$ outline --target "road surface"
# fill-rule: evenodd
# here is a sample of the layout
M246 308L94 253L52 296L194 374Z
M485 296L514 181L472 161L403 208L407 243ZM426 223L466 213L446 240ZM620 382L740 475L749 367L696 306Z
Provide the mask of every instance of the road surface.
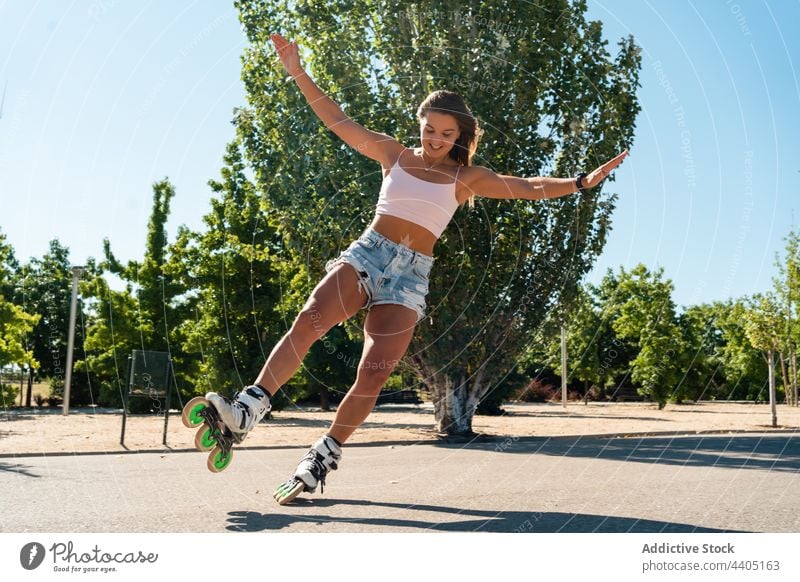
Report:
M281 507L272 500L271 491L292 472L305 448L238 449L231 467L216 475L205 469L205 452L185 452L0 457L0 532L429 532L800 532L800 439L790 434L750 434L723 436L607 438L583 437L502 439L469 445L427 444L345 447L340 469L330 474L324 494L304 495L289 506Z

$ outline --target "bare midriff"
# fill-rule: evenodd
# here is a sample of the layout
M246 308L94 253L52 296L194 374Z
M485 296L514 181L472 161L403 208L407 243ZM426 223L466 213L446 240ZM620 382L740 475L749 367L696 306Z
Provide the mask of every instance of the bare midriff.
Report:
M402 244L416 251L429 256L433 256L433 249L435 244L438 239L434 234L425 228L413 222L397 217L390 215L380 214L375 216L370 227L390 240L397 243Z

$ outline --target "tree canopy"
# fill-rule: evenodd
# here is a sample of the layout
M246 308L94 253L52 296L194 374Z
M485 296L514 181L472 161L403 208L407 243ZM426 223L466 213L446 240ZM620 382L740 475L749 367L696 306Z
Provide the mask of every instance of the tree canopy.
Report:
M619 40L615 55L608 51L600 22L585 20L586 3L561 0L522 4L509 11L506 3L365 1L298 2L289 7L276 0L241 0L236 3L249 44L243 56L243 74L248 102L236 120L257 187L276 214L288 257L306 272L304 292L319 278L325 261L365 227L372 215L383 175L374 162L345 147L316 117L297 88L286 79L268 40L274 30L298 41L309 74L347 114L369 128L392 136L408 146L419 138L415 109L432 90L447 89L460 93L487 132L473 162L505 174L571 176L630 147L639 106L636 96L640 63L639 49L631 37ZM429 299L430 320L418 327L404 362L433 393L440 430L450 433L471 433L471 418L478 404L515 365L521 348L534 339L546 316L574 299L579 283L605 245L616 196L603 187L585 195L544 202L480 200L473 210L462 206L438 243Z

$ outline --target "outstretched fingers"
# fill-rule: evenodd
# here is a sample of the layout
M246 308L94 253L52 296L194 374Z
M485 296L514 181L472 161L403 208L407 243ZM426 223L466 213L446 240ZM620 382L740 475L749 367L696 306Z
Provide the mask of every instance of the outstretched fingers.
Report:
M597 185L604 179L617 167L621 164L625 157L627 157L629 153L627 149L624 151L605 163L595 170L588 176L586 181L589 188L595 187Z
M301 69L298 46L296 41L289 42L285 37L278 33L271 33L270 38L273 42L279 57L284 67L290 74L294 75L297 71Z
M628 154L628 150L624 150L624 151L613 158L602 166L603 169L609 171L619 166L624 159Z
M272 33L270 36L271 40L275 43L277 47L281 47L289 44L288 40L279 33Z
M282 54L286 49L290 47L292 43L291 43L280 34L274 33L270 37L273 42L275 47L279 54Z

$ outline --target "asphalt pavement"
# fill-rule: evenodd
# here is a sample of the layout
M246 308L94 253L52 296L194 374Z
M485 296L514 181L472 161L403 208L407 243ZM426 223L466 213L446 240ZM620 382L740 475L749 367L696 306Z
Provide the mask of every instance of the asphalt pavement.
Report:
M290 474L306 449L239 449L229 469L214 475L206 469L206 454L197 451L30 456L0 459L0 532L438 532L800 532L800 439L790 434L733 435L615 438L577 437L549 438L510 438L465 445L432 443L406 445L346 446L339 469L329 475L324 494L303 495L290 505L281 507L271 498L271 491Z

